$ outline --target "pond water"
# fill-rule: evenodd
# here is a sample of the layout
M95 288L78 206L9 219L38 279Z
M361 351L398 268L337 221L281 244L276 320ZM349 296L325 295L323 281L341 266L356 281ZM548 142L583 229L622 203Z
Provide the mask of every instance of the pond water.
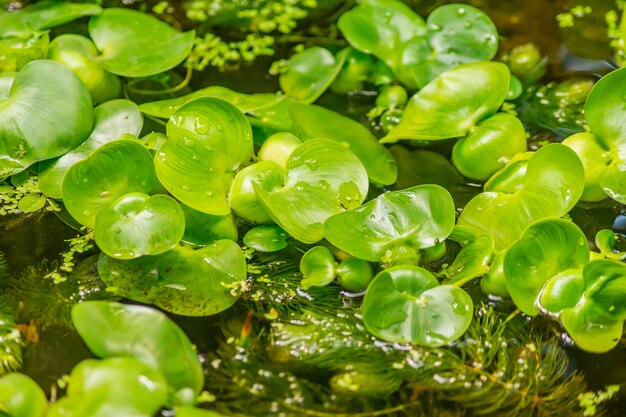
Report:
M613 1L587 1L593 4L593 12L572 29L560 29L555 17L569 6L585 2L561 0L548 1L542 0L475 0L467 2L488 12L496 24L502 37L501 50L509 50L514 46L532 42L548 57L548 80L562 81L575 78L594 79L610 70L613 66L604 27L604 11L613 6ZM39 212L35 214L0 217L0 251L5 254L11 274L20 274L26 267L40 265L43 260L60 261L59 253L67 249L67 241L78 234L51 212ZM38 342L27 345L23 372L33 377L51 396L56 394L55 384L58 378L68 373L77 362L91 355L79 336L67 327L52 325L38 331ZM573 348L566 348L572 369L583 371L590 390L601 390L607 385L618 384L626 392L626 346L622 343L609 353L600 355L589 354ZM209 85L221 85L244 92L274 92L279 89L276 78L268 75L267 68L276 57L258 59L254 65L245 66L238 71L222 73L215 71L194 75L191 85L194 89ZM217 348L224 333L224 323L229 323L235 334L243 323L246 309L237 307L216 316L205 318L185 318L171 315L198 347L198 351L210 358L213 350ZM592 245L596 231L607 228L626 235L626 212L620 204L609 200L600 203L580 204L570 213L571 217L583 230ZM348 97L327 93L316 103L350 116L368 125L366 113L373 105L374 97L370 94L358 94ZM454 185L450 189L458 208L482 190L479 185L468 182ZM622 416L626 405L626 395L622 394L608 407L609 415ZM422 16L447 1L413 1ZM300 372L310 384L325 381L325 377L312 368ZM530 144L557 139L545 130L536 133ZM449 157L451 144L444 144L433 148ZM210 382L214 386L237 381L217 381ZM85 258L97 252L93 250L80 257ZM474 292L480 299L478 287L474 286ZM45 314L53 314L56 310L52 309ZM547 331L558 331L553 326ZM438 415L446 415L441 410Z

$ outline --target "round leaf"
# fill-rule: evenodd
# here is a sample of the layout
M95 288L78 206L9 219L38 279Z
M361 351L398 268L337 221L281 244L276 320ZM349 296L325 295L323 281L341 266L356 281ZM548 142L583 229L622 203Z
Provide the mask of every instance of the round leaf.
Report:
M329 217L324 223L324 237L335 246L355 257L374 262L380 261L387 251L393 251L404 247L416 250L422 248L432 247L447 238L452 231L455 221L454 203L449 193L438 185L421 185L404 190L384 193L375 199L355 209Z
M626 252L616 251L614 248L618 240L618 236L611 230L603 229L598 231L595 237L595 241L596 245L602 254L606 257L610 259L622 260L626 259Z
M185 218L185 231L182 240L188 243L201 246L206 246L217 240L226 239L237 241L238 237L238 233L235 219L232 214L224 216L215 216L200 212L185 205L181 205Z
M251 127L244 115L234 106L223 100L215 98L201 98L188 103L180 108L167 124L167 134L168 138L158 150L154 163L158 179L169 192L182 202L195 210L214 215L225 215L230 213L230 207L226 198L229 175L252 156L253 147Z
M372 268L369 262L355 257L349 257L341 262L335 271L339 283L341 287L349 291L355 292L364 291L368 286L374 276Z
M203 387L204 379L202 367L193 346L183 331L172 321L159 311L147 307L128 305L113 302L97 301L88 301L74 305L72 309L72 320L76 329L92 352L97 356L103 358L122 356L130 356L142 363L161 371L171 387L176 389L191 388L198 394Z
M17 173L38 161L59 156L73 149L85 140L92 128L93 116L91 99L87 90L77 77L68 69L56 62L45 60L38 60L27 64L17 75L12 85L10 97L0 101L0 164L0 178Z
M173 313L190 316L206 316L216 314L236 303L237 297L227 286L245 280L247 272L245 256L237 244L229 240L218 240L203 248L195 249L184 246L178 246L170 252L155 257L143 257L135 260L121 261L103 255L98 264L99 275L104 282L119 295L138 301L153 304Z
M81 145L57 159L43 162L39 164L39 186L43 193L49 197L57 199L62 198L62 184L63 178L68 169L76 162L84 159L92 152L103 145L119 138L125 134L136 136L140 134L143 123L142 116L136 104L128 100L120 99L104 103L94 109L94 127L89 136Z
M588 132L582 132L571 136L562 141L563 144L574 150L581 160L583 164L585 173L585 187L580 201L585 201L594 202L606 199L607 194L601 186L603 177L612 175L608 171L607 167L611 164L613 157L612 153L602 146L598 141L594 135Z
M331 283L335 277L335 269L337 265L334 260L334 256L329 249L323 246L316 246L307 251L302 258L300 262L300 270L304 277L301 282L301 286L306 290L313 286L325 286Z
M585 317L584 312L574 309L569 309L562 312L561 319L563 325L578 347L583 350L594 353L605 353L612 349L618 344L623 332L623 321L600 323L593 323Z
M151 197L141 193L130 193L124 195L107 207L98 211L95 221L95 241L100 249L109 256L119 259L132 259L147 255L156 255L174 248L183 236L185 229L185 218L182 210L177 202L167 195L156 195Z
M26 375L14 373L0 377L0 410L9 417L43 417L46 413L48 406L48 401L42 389L31 379Z
M151 153L138 141L122 139L105 144L94 151L86 158L71 165L63 178L62 187L62 193L65 205L69 213L80 223L89 227L93 227L98 212L125 194L134 192L147 193L151 191L155 183L154 168Z
M166 23L145 13L129 9L115 8L107 8L100 15L92 17L89 22L89 32L91 37L101 54L99 60L103 68L114 74L129 77L142 77L160 73L168 70L178 65L184 60L191 50L195 36L194 31L180 33Z
M288 246L288 234L279 227L275 225L261 225L253 228L247 232L243 239L243 243L248 247L260 252L275 252L283 249Z
M605 148L614 150L623 143L626 145L626 110L624 107L624 96L620 93L626 89L626 69L618 69L601 78L594 86L588 96L585 104L584 113L587 120L590 131L596 136L600 144Z
M400 124L393 129L380 142L391 143L401 140L440 140L465 136L479 121L495 113L504 101L508 91L510 70L503 64L495 62L478 62L461 65L443 73L432 81L410 99L404 111Z
M233 181L229 192L228 199L230 206L237 216L252 224L272 223L272 218L263 206L254 189L255 183L268 190L281 186L284 178L285 170L272 161L259 161L240 170L236 175Z
M583 275L581 269L566 269L549 279L541 291L539 302L540 308L552 314L559 314L563 309L574 307L579 301L585 289L585 285Z
M457 339L466 331L471 322L473 311L473 303L468 294L458 287L449 285L439 286L435 277L425 269L414 266L401 266L384 270L376 276L369 286L363 302L363 322L368 331L381 339L392 342L409 342L432 347L441 346Z
M572 222L560 219L544 219L534 223L526 229L520 239L509 248L505 256L503 265L507 288L511 297L519 309L526 314L533 315L539 314L538 297L545 283L553 276L567 269L582 268L589 260L590 253L586 238L583 232Z

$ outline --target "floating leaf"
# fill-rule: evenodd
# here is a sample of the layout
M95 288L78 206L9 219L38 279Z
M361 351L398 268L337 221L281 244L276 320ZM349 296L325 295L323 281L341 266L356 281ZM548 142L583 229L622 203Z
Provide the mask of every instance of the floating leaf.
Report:
M336 269L335 272L338 281L341 287L349 291L356 292L364 291L367 288L374 276L372 268L369 262L355 257L348 257L342 261Z
M252 224L256 224L273 223L272 218L262 204L254 188L255 183L264 188L270 190L281 186L283 182L285 173L284 169L275 163L270 161L259 161L240 170L236 175L231 185L228 197L229 204L233 211L242 219Z
M56 62L45 60L38 60L27 64L18 74L12 84L10 97L0 102L0 178L20 172L35 162L59 156L73 149L85 140L92 128L93 116L91 99L87 90L77 77L69 70Z
M473 311L473 304L469 295L459 287L447 285L439 286L437 280L428 270L415 266L398 266L380 272L374 279L369 286L363 302L363 322L368 331L383 340L393 342L409 342L432 347L441 346L457 339L466 331L471 322Z
M91 18L89 22L89 33L95 44L102 53L98 59L104 69L114 74L129 77L142 77L160 73L168 70L178 65L184 60L191 50L195 36L194 31L180 33L166 23L154 17L142 12L129 9L115 8L107 8L100 14Z
M243 243L248 247L260 252L274 252L287 248L289 235L278 226L273 224L271 225L263 225L252 228L251 230L247 232L243 239Z
M170 252L157 256L150 256L128 261L117 260L103 255L98 264L98 269L101 279L118 294L137 301L154 304L172 313L190 316L206 316L216 314L226 309L235 303L238 297L228 286L246 279L246 261L242 251L235 242L228 240L218 240L203 248L195 249L185 246L178 246Z
M481 235L472 240L465 245L457 255L452 263L446 270L449 275L449 279L445 281L446 283L461 286L473 279L479 277L486 275L489 271L491 262L494 256L495 247L493 238L488 235Z
M618 260L622 260L626 259L626 252L617 251L614 249L616 244L618 241L618 237L612 230L605 229L598 231L595 237L595 241L596 245L602 254L603 255L608 258Z
M183 236L185 229L185 218L182 210L177 202L167 195L156 195L151 197L141 193L130 193L122 196L110 205L99 210L95 220L95 241L100 249L109 256L119 259L133 259L146 255L157 255L165 252L175 247Z
M48 401L42 389L31 379L25 375L16 373L12 373L7 375L0 377L0 410L9 417L45 417L48 406Z
M511 193L497 192L484 192L476 196L467 204L458 220L458 224L472 227L483 233L493 235L497 250L506 248L519 238L527 227L535 221L545 218L557 218L567 213L577 202L584 188L584 176L582 164L574 152L566 146L559 144L548 144L536 151L528 163L526 174L521 188Z
M128 356L136 359L140 362L161 371L165 377L169 385L177 390L191 388L198 394L203 387L204 379L202 367L193 346L183 331L172 321L159 311L143 306L125 305L113 302L97 301L87 301L75 305L72 309L72 320L76 329L92 352L98 357L105 358Z
M568 137L561 143L574 150L581 160L584 166L585 184L584 190L581 196L581 201L595 202L603 200L607 198L607 194L600 185L602 177L607 174L608 168L612 161L613 157L612 153L596 140L595 136L591 133L587 132L581 132Z
M215 98L201 98L188 103L179 109L167 124L167 134L168 138L158 150L154 163L158 179L167 190L179 200L193 209L212 215L225 215L230 213L230 207L225 197L229 184L228 178L244 162L249 161L253 151L252 134L249 122L238 109L224 100Z
M447 238L454 226L455 218L454 203L449 193L438 185L421 185L404 190L385 193L360 207L329 217L324 223L324 237L335 246L358 258L378 263L388 251L392 253L405 248L416 251L422 248L432 247Z
M182 240L188 243L201 246L206 246L217 240L227 239L235 241L239 238L235 219L232 214L221 216L215 216L200 212L185 205L181 205L185 218L185 231Z
M47 201L46 197L39 194L27 194L19 200L17 208L21 211L27 213L35 212L43 208Z
M326 139L313 139L305 142L297 148L288 159L283 187L265 188L265 184L255 183L254 188L264 206L274 221L294 238L305 243L315 243L323 238L322 223L332 215L360 205L367 195L368 187L367 173L358 158L345 147L334 141Z
M40 188L45 195L57 199L62 198L62 184L63 178L68 169L76 162L84 159L92 152L107 143L120 138L125 134L136 136L140 134L143 123L142 116L136 104L128 100L120 99L104 103L94 109L94 126L88 138L76 148L57 159L43 162L39 164L39 182Z
M45 59L50 42L50 38L47 32L32 33L32 36L25 38L11 37L0 39L0 56L2 56L0 63L0 72L11 71L18 71L31 61Z
M382 139L380 143L393 143L399 140L439 140L466 136L479 121L495 113L504 101L508 92L509 80L509 70L504 64L493 62L478 62L460 65L441 74L427 85L410 99L404 111L399 125L393 129Z
M150 192L154 186L156 178L151 154L139 141L122 139L105 144L94 151L86 158L71 165L63 178L62 193L65 205L69 213L80 223L93 228L97 213L103 208L108 207L116 200L127 193L139 192L144 194Z
M321 246L315 246L306 252L303 256L300 262L300 270L303 275L301 286L306 290L313 286L325 286L329 284L334 280L336 264L333 255L327 247Z

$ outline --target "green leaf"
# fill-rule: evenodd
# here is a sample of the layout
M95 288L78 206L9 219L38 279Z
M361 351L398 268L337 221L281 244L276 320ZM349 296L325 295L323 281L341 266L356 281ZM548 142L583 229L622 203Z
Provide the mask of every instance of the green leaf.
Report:
M408 342L431 347L441 346L457 339L467 330L471 322L473 311L473 302L465 291L455 286L444 285L440 287L435 277L425 269L414 266L400 266L381 271L369 285L362 306L363 322L368 331L381 339L391 342Z
M327 49L320 47L312 47L303 50L290 57L284 71L279 75L279 83L282 90L289 96L299 100L305 103L311 103L317 100L328 88L340 72L345 60L345 54L340 54L338 61Z
M368 0L362 2L351 10L342 14L338 21L337 25L348 42L356 49L374 55L383 61L391 68L395 68L399 65L398 58L398 53L406 42L416 37L424 35L426 26L422 18L401 1L393 0Z
M25 38L15 37L11 37L0 39L0 56L2 56L0 63L0 72L21 70L28 63L35 60L45 59L50 42L50 38L47 32L33 33L32 36Z
M224 100L216 98L201 98L188 103L179 109L169 121L166 128L168 138L158 150L154 163L159 182L176 198L193 209L212 215L225 215L230 213L230 207L226 198L226 193L230 184L230 176L241 164L249 160L253 151L252 134L250 124L238 109Z
M332 215L360 205L364 200L368 190L368 180L366 171L357 157L345 147L334 141L326 139L310 139L297 148L288 159L283 187L265 188L267 184L255 183L254 188L264 206L274 221L284 230L296 239L306 243L315 243L323 238L322 223Z
M486 275L490 270L490 265L494 255L495 247L493 238L489 235L481 235L472 240L461 249L450 266L446 268L450 278L445 281L446 283L461 286L473 279L479 277Z
M400 56L400 63L396 68L396 74L401 81L412 88L422 88L444 71L462 64L477 61L489 61L495 56L498 48L498 35L496 27L489 17L482 11L469 5L456 3L441 6L436 9L428 16L426 37L415 37L405 44Z
M0 75L0 100L4 100L9 98L12 86L17 75L17 72L2 72Z
M136 104L128 100L120 99L104 103L94 109L94 126L88 138L76 148L57 159L43 162L39 164L39 186L43 193L49 197L57 199L62 198L62 184L63 178L68 169L76 162L85 159L91 153L103 145L119 138L126 134L136 136L140 134L143 123L142 116Z
M344 259L335 270L337 277L337 279L341 287L352 292L357 292L364 291L368 287L374 276L372 268L369 262L355 257L349 257Z
M156 195L151 197L141 193L130 193L124 195L112 203L109 207L105 207L98 211L95 221L95 242L102 251L108 255L117 259L133 259L146 255L157 255L165 252L175 247L183 236L185 229L185 218L182 210L177 202L167 195Z
M301 283L302 288L306 290L313 286L325 286L331 283L335 277L335 269L337 265L331 252L327 247L321 246L315 246L306 252L301 259L300 264L300 270L303 276Z
M245 94L237 92L221 86L209 86L186 95L177 98L155 101L141 104L139 107L144 114L160 118L168 119L181 107L189 102L197 99L210 97L223 99L236 107L243 113L253 112L281 101L282 97L272 94Z
M237 282L245 281L247 272L245 256L237 244L230 240L218 240L203 248L195 249L185 246L178 246L171 251L158 256L148 256L128 261L117 260L103 255L99 260L98 269L101 279L118 294L137 301L154 304L172 313L190 316L206 316L216 314L228 308L235 303L239 296L228 287Z
M99 104L120 97L122 93L121 82L119 78L103 69L99 61L99 54L93 42L89 39L83 36L72 34L66 34L58 36L51 42L48 54L49 59L53 60L62 64L72 70L89 90L94 104Z
M259 161L240 170L236 175L231 185L228 197L229 204L238 217L252 224L256 224L273 223L272 218L262 204L254 189L254 183L259 184L262 188L270 190L281 186L283 182L285 173L284 169L279 166L275 163L270 161Z
M243 243L248 247L260 252L275 252L283 249L288 246L288 234L276 225L270 224L272 225L262 225L253 228L247 232L243 239Z
M89 33L95 44L102 53L99 57L99 61L104 69L114 74L129 77L142 77L160 73L168 70L180 64L190 52L195 38L195 31L180 33L166 23L145 13L129 9L115 8L107 8L99 15L92 17L89 22Z
M533 316L539 314L538 297L546 282L555 275L567 269L582 268L589 260L590 252L585 235L574 223L561 219L544 219L534 223L527 228L517 242L513 243L507 251L505 256L503 265L507 288L511 297L519 309L526 314Z
M37 161L60 156L78 146L88 135L92 128L93 116L91 99L87 90L77 77L69 70L56 62L45 60L38 60L27 64L17 75L12 85L10 97L0 102L0 178L20 172Z
M574 150L581 160L583 164L585 173L585 187L580 201L597 202L607 198L607 194L601 186L603 176L607 175L608 167L611 163L613 159L612 153L597 141L596 137L592 133L587 132L583 132L572 135L561 142Z
M176 389L191 388L198 394L203 386L204 379L202 367L193 346L183 331L172 321L159 311L143 306L125 305L113 302L97 301L87 301L75 305L72 309L72 318L74 326L89 348L97 357L105 358L128 356L136 359L140 362L162 372L170 386Z
M46 197L39 194L27 194L19 200L17 208L21 211L27 213L35 212L43 208L47 201Z
M71 165L63 178L62 187L63 200L67 210L79 223L89 227L94 227L96 216L100 210L111 205L115 200L128 193L138 192L144 194L150 192L154 186L156 178L151 154L139 141L122 139L104 144L94 151L86 158Z
M548 280L542 289L539 300L539 304L542 309L552 314L560 314L564 309L574 307L579 301L585 289L585 284L582 269L567 269L558 273Z
M602 323L594 323L589 321L582 312L574 309L568 309L563 312L561 318L563 325L578 347L585 351L593 353L605 353L612 349L618 344L623 332L623 321Z
M509 84L509 70L504 64L493 62L479 62L460 65L441 74L412 97L405 108L400 124L393 129L382 139L380 143L393 143L399 140L429 140L433 141L466 136L479 121L494 114L505 100Z
M417 250L434 246L448 237L454 227L455 217L454 203L449 193L438 185L421 185L404 190L385 193L360 207L329 217L324 223L324 237L335 246L351 255L368 261L377 262L389 251L394 252L401 248Z
M350 149L359 159L367 171L369 177L372 182L384 185L389 185L394 183L397 177L397 167L396 162L390 152L383 146L379 144L374 136L366 127L354 120L322 107L293 102L289 107L289 111L297 132L301 139L306 140L313 138L324 138L331 139Z
M517 154L501 169L492 175L484 185L484 191L489 192L499 192L507 194L512 194L522 189L524 185L529 160L533 157L534 153L529 151Z
M16 373L13 373L0 377L0 412L6 413L7 417L45 417L48 406L48 401L42 389L32 379L25 375Z
M217 240L226 239L237 241L238 237L238 233L235 219L232 214L221 216L215 216L200 212L189 207L183 204L181 205L185 218L185 231L182 240L193 245L206 246Z
M29 37L32 33L52 28L72 21L84 16L94 15L98 14L102 11L101 7L95 4L88 3L84 4L50 0L35 3L28 6L21 10L12 12L4 11L0 12L0 38L13 36L18 37Z
M88 359L81 362L73 369L68 382L67 396L63 398L52 406L48 415L52 417L77 417L81 416L104 417L111 414L133 416L152 416L165 404L168 398L168 387L164 376L156 369L131 357L118 357L101 360Z
M463 179L459 173L450 162L448 158L439 153L433 151L420 149L409 151L405 146L399 145L394 145L389 148L398 165L398 177L394 188L401 189L408 188L416 185L429 184L437 184L451 191L458 184L462 183Z
M618 237L612 230L606 229L602 229L596 233L595 240L596 245L602 254L609 259L622 260L626 259L626 252L616 251L614 248L618 241Z
M511 193L497 192L484 192L476 196L467 204L457 222L461 225L473 227L482 233L493 235L497 250L507 248L522 235L523 231L532 223L543 218L558 218L567 213L577 202L584 188L584 173L581 161L571 149L562 144L547 144L534 153L528 164L522 187Z
M506 113L498 113L479 123L467 136L459 140L455 145L452 152L452 161L459 172L469 178L480 181L486 181L496 172L504 167L507 162L517 154L527 150L526 133L520 120L516 117Z

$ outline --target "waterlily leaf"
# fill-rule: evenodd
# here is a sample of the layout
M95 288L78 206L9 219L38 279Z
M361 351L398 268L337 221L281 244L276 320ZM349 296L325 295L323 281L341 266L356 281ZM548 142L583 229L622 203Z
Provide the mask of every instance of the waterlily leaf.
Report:
M397 177L397 167L395 159L385 147L379 144L371 132L364 126L356 121L319 106L302 104L293 102L288 109L294 124L296 132L302 140L307 140L314 138L324 138L331 139L350 149L359 159L367 171L369 177L372 182L384 185L389 185L394 183Z
M147 115L160 118L168 119L181 107L189 102L199 98L204 98L211 97L223 99L236 107L243 113L248 113L269 106L282 100L284 98L274 94L245 94L237 92L221 86L209 86L186 95L176 98L144 103L139 106L140 110Z
M204 379L202 367L193 346L183 331L164 314L154 309L142 306L126 305L114 302L98 301L88 301L74 305L72 309L72 320L76 329L92 352L98 357L107 358L122 356L129 356L163 373L169 385L177 390L191 388L198 394L203 387Z
M335 269L337 265L331 252L327 247L321 246L316 246L307 251L303 256L300 262L300 270L303 276L301 283L302 288L306 290L313 286L325 286L331 283L335 277Z
M396 69L396 74L403 83L412 88L422 88L444 71L465 63L479 61L490 61L495 55L498 48L498 34L495 25L487 15L477 8L464 4L456 4L441 5L428 16L426 37L415 37L405 44L400 56L400 64Z
M25 375L16 373L12 373L0 377L0 409L9 417L43 417L46 413L48 406L48 402L46 396L41 388L32 379Z
M401 1L393 0L368 0L362 2L351 10L342 14L337 23L338 27L348 42L356 49L374 55L383 61L391 68L396 68L398 64L398 51L402 49L403 44L415 37L423 36L426 31L426 26L422 18Z
M188 316L206 316L216 314L228 308L235 303L238 297L227 286L239 281L245 281L247 272L245 256L237 244L230 240L218 240L203 248L195 249L185 246L178 246L171 251L158 256L150 256L128 261L117 260L103 255L99 260L98 269L101 279L119 295L138 301L153 304L173 313Z
M326 49L321 47L311 47L297 53L290 57L284 71L279 75L279 83L282 90L289 96L299 100L305 103L311 103L317 100L328 88L338 75L345 61L345 54L339 54L337 61L332 53Z
M237 216L252 224L258 224L273 223L272 218L262 204L254 189L254 184L257 183L263 188L270 190L281 186L284 180L285 170L274 162L268 161L259 161L240 170L236 175L233 181L229 192L228 199L230 206Z
M248 247L260 252L274 252L287 248L289 235L279 227L276 225L262 225L253 228L247 232L243 239L243 243Z
M497 250L507 248L522 235L523 231L532 223L543 218L556 218L565 214L575 205L583 191L584 183L584 174L582 164L574 152L566 146L554 143L546 145L538 150L528 162L527 170L522 187L512 193L494 192L484 192L476 196L467 204L458 220L458 224L473 227L482 233L493 235Z
M505 64L494 62L477 62L458 66L441 74L427 85L410 99L403 113L400 123L382 139L380 143L393 143L399 140L439 140L466 136L479 121L495 113L506 99L509 83L509 71Z
M481 235L472 240L464 246L457 255L452 263L446 270L450 277L445 281L446 283L461 286L473 279L485 275L489 272L491 262L494 256L495 246L493 238L489 235Z
M528 227L518 241L512 244L505 255L503 267L508 291L517 307L526 314L534 316L539 313L538 297L545 283L553 276L567 269L582 268L589 260L590 252L585 235L574 223L561 219L544 219L534 223Z
M160 73L168 70L180 64L190 52L195 38L195 31L180 33L168 24L156 18L145 13L129 9L115 8L107 8L100 14L91 18L89 22L89 33L97 48L102 52L99 61L104 69L114 74L129 77L142 77Z
M8 37L12 36L17 37L27 37L36 32L52 28L77 19L84 16L94 15L98 14L102 11L101 7L95 4L87 3L74 3L50 0L45 0L30 5L21 10L12 12L4 11L0 11L0 38Z
M239 238L235 219L232 214L221 216L215 216L200 212L189 207L183 204L181 207L183 211L185 219L185 231L182 240L185 242L200 246L206 246L217 240L227 239L235 241Z
M288 159L283 187L264 188L265 184L255 183L254 188L264 206L274 221L284 230L296 239L306 243L315 243L323 238L322 223L332 215L360 205L364 200L368 190L367 172L357 157L345 147L334 141L326 139L310 139L297 148Z
M119 259L133 259L146 255L157 255L165 252L175 247L183 236L185 229L185 218L182 210L177 202L167 195L156 195L151 197L141 193L130 193L124 195L112 203L109 207L105 207L98 211L95 221L95 241L100 249L109 256Z
M518 118L507 113L497 113L477 125L468 136L459 140L455 145L452 152L452 161L459 172L469 178L480 181L486 181L496 172L504 167L507 162L517 154L527 150L526 133L522 124Z
M363 302L363 322L368 331L383 340L393 342L409 342L432 347L441 346L457 339L466 331L471 322L473 311L473 304L469 295L459 287L447 285L439 286L437 280L428 270L415 266L399 266L382 271L374 279L369 286Z
M214 98L201 98L188 103L179 109L169 121L166 128L168 138L158 150L154 163L158 179L165 188L179 200L193 209L212 215L227 215L231 210L226 197L231 175L242 163L248 161L252 155L253 147L251 127L243 114L235 107L222 99Z
M599 231L598 231L595 237L595 241L596 245L602 254L609 259L622 260L626 259L626 252L616 251L614 248L618 240L617 236L612 230L604 229Z
M103 145L119 138L125 134L136 136L140 134L143 123L142 116L136 104L128 100L120 99L104 103L94 109L94 126L88 138L76 148L57 159L43 162L39 164L39 187L45 195L57 199L62 198L62 184L63 178L68 169L76 162L85 159L89 154Z
M10 97L0 101L0 178L20 172L35 162L59 156L73 149L85 140L92 128L93 116L91 99L87 90L77 77L68 69L58 63L47 60L38 60L27 64L17 75L12 85Z
M81 362L73 369L68 382L67 395L51 407L49 416L58 417L64 416L71 417L88 416L103 417L114 414L136 417L141 416L152 416L165 404L168 398L168 387L164 376L157 370L131 357L120 357L101 360L88 359Z
M71 165L63 178L62 187L62 193L65 206L74 219L85 226L94 227L96 216L101 209L110 206L115 200L128 193L138 192L144 194L150 192L154 186L156 180L151 153L138 141L125 139L121 139L106 144L98 148L86 158Z
M433 246L446 239L452 231L455 221L454 203L449 193L442 187L435 185L422 185L403 190L385 193L360 207L329 217L324 223L324 237L335 246L356 257L377 263L389 251L393 252L404 247L416 250Z
M49 59L59 62L73 71L88 89L95 105L120 97L122 92L121 83L120 79L116 76L102 68L99 61L99 53L94 43L89 39L83 36L72 34L64 34L55 38L50 45L48 52Z

